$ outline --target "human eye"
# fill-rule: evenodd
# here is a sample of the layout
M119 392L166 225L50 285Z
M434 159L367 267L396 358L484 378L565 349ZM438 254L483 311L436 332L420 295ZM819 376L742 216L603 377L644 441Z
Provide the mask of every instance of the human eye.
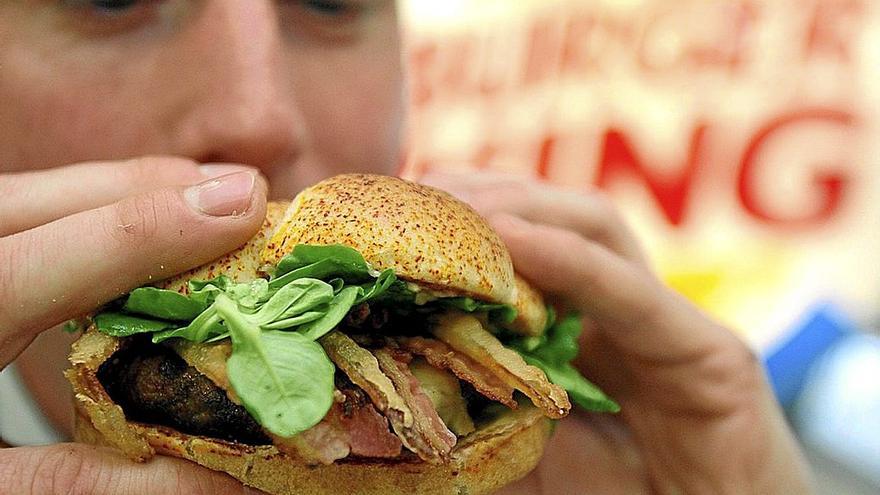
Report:
M78 2L86 5L83 6L89 6L95 10L100 12L104 12L110 14L117 14L131 9L143 1L138 0L88 0Z
M130 13L158 3L158 0L60 0L62 7L76 11L98 15L115 16Z
M292 0L285 3L283 18L287 30L297 36L304 36L315 40L335 42L354 39L358 36L365 20L376 10L376 0Z
M361 11L364 5L352 0L299 0L302 9L314 15L338 20L343 19L349 19L357 16Z
M132 29L145 23L152 19L157 13L159 5L165 0L59 0L62 8L76 23L78 27L85 31L96 34L109 34Z

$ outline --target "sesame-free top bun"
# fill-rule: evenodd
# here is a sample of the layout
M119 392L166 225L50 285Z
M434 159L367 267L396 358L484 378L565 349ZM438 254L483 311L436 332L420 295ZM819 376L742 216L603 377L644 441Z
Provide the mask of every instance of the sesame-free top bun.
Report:
M388 176L357 174L347 174L332 177L302 191L295 199L281 224L269 242L263 256L269 262L276 262L298 244L343 244L357 249L373 267L380 270L392 268L400 278L424 286L499 303L514 304L516 293L513 267L509 254L499 237L473 209L446 193L430 187Z

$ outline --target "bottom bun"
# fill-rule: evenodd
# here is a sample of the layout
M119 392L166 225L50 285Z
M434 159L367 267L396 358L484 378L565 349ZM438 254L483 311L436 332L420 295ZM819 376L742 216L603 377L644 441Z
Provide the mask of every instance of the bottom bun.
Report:
M506 411L460 440L447 463L429 464L412 457L399 460L347 458L330 465L310 465L269 445L256 447L181 433L173 429L127 421L120 407L112 402L95 376L95 370L118 346L118 340L92 331L86 333L75 347L70 359L74 365L67 373L76 393L76 440L84 443L116 447L133 459L143 461L157 453L186 459L213 470L225 472L247 485L273 495L370 494L451 494L470 495L490 493L526 475L539 463L552 429L552 423L534 407L523 405L517 410Z

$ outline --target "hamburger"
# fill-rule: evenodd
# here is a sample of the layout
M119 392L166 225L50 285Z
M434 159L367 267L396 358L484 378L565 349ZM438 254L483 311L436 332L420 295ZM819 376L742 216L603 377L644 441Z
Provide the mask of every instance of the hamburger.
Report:
M73 346L67 376L75 391L77 441L114 447L140 463L158 454L179 457L232 476L269 494L411 494L488 493L527 474L539 461L555 420L568 415L572 402L591 410L616 412L618 406L571 367L581 326L575 315L557 319L537 291L515 274L508 252L498 236L474 210L442 191L387 176L351 174L333 177L301 192L292 202L271 202L261 231L237 251L161 283L136 289L91 315L86 330Z

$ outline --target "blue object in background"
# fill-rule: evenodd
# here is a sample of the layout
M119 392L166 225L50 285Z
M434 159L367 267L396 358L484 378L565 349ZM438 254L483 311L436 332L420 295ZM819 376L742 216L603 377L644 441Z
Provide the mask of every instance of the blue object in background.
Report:
M779 401L785 408L802 442L810 448L840 463L862 478L880 487L880 338L865 333L838 307L830 303L815 306L781 343L767 353L765 364L769 378Z
M775 348L771 348L765 357L765 365L769 379L779 402L787 409L792 406L802 390L811 368L830 348L847 336L856 333L856 326L834 303L824 303L813 308L796 328Z
M874 335L854 334L843 339L834 345L809 372L802 392L791 410L792 421L802 441L806 444L843 464L853 472L876 485L880 494L880 338Z

